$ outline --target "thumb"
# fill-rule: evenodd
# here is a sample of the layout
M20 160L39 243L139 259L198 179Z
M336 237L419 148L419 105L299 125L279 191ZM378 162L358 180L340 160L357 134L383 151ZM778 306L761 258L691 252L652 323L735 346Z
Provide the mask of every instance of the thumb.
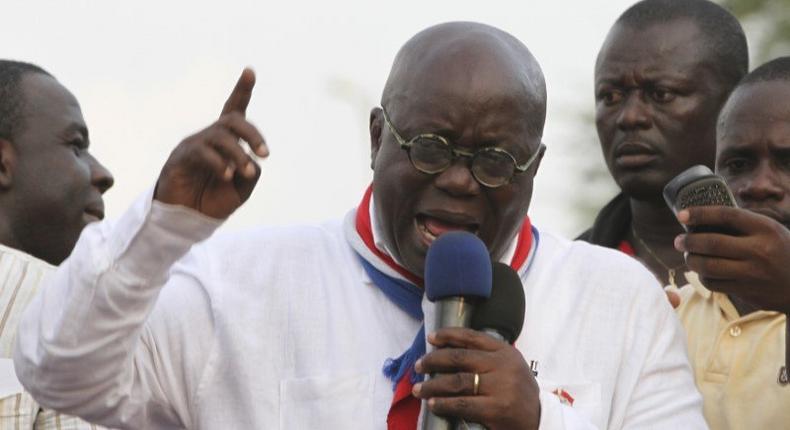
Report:
M233 112L238 112L245 116L247 107L250 101L255 83L255 72L250 68L245 68L242 72L237 82L230 95L226 101L220 116Z

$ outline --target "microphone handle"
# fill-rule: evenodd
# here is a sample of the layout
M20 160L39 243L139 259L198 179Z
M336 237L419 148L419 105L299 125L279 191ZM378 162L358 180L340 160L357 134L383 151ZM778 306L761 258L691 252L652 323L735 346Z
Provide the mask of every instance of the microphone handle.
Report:
M437 324L435 328L456 327L470 327L471 317L474 310L474 304L463 297L450 297L436 301L436 314L438 318ZM427 402L423 401L421 409L422 421L421 430L451 430L455 429L456 420L438 416L432 413L427 406ZM426 380L437 375L426 376Z
M467 422L462 419L456 424L455 430L488 430L483 425L476 423L471 422ZM483 329L479 331L484 333L493 338L503 342L506 342L505 338L497 331L493 329Z

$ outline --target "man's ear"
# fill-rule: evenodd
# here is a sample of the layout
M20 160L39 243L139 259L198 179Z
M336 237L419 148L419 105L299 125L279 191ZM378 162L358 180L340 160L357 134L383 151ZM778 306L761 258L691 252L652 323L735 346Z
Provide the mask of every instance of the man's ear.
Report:
M0 138L0 189L9 189L13 181L13 174L14 174L17 162L17 156L13 143L6 139Z
M381 145L383 120L383 113L382 108L376 107L371 110L369 121L369 128L371 148L371 169L374 169L376 157Z

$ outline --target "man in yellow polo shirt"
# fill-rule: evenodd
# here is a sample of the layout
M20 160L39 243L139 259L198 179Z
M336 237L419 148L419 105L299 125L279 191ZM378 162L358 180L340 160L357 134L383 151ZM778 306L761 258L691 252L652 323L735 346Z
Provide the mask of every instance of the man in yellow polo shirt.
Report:
M716 207L700 207L679 212L678 219L685 225L718 226L731 234L707 233L682 234L675 239L676 249L688 253L686 260L689 268L698 274L687 275L690 284L681 288L681 303L677 310L688 335L689 351L698 387L703 394L705 416L712 429L769 429L790 428L790 387L785 366L785 313L790 312L790 102L790 57L783 57L765 64L747 75L734 90L721 112L717 127L716 171L727 180L740 208Z

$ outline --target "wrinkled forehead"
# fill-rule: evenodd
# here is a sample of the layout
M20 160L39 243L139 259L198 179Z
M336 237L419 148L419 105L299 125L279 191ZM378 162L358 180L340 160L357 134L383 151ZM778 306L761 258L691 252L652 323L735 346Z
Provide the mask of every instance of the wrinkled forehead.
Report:
M699 28L698 24L689 19L682 18L670 21L652 24L645 27L636 27L622 23L615 24L609 32L599 53L595 67L595 80L613 78L622 73L649 73L655 71L671 71L686 72L709 62L710 57L704 35Z

